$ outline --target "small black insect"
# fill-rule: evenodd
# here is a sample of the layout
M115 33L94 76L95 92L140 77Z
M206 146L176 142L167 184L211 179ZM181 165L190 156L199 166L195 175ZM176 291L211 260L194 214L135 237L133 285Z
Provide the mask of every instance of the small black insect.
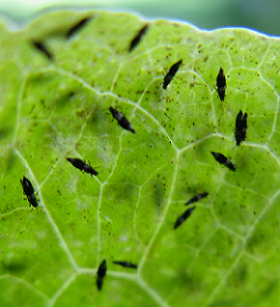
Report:
M34 208L38 207L38 205L37 198L36 198L34 189L30 181L24 176L23 175L23 180L20 179L21 184L23 189L23 193L26 195L28 202L29 200L30 206L36 207Z
M135 264L129 263L131 262L121 261L113 261L114 264L116 264L120 265L124 267L130 268L134 268L137 269L137 265Z
M130 123L127 119L123 114L112 107L109 107L109 109L113 116L118 122L119 125L123 128L132 132L133 133L135 133L135 131L131 124Z
M220 67L220 70L216 80L216 89L221 101L224 101L225 97L226 81L226 80L223 69L224 68Z
M98 172L89 165L87 164L83 161L79 159L75 158L66 158L72 165L80 170L95 176L98 175Z
M206 192L204 193L198 194L196 195L188 201L185 205L187 205L197 202L202 199L208 196L208 193Z
M166 89L169 84L170 83L177 72L179 68L182 63L182 59L180 60L173 65L172 65L170 69L164 78L163 85L163 89Z
M214 152L211 152L211 153L215 159L215 160L221 164L222 164L231 170L234 171L236 170L236 168L232 162L226 158L223 154Z
M183 214L183 215L178 218L175 223L174 228L175 229L179 227L192 213L196 207L194 207L196 206L192 207L186 210Z
M74 34L87 24L90 19L92 19L92 17L85 17L76 24L69 29L66 35L67 40L68 39L71 38Z
M101 290L103 284L103 280L106 275L107 268L106 264L106 260L104 259L100 265L97 272L97 286L98 290Z
M247 123L247 113L244 114L244 116L241 110L240 111L237 116L236 120L235 133L236 144L238 147L241 143L243 141L246 139Z
M133 39L131 42L129 49L129 52L131 52L139 43L142 38L145 34L147 30L149 25L147 24L145 25L144 25Z
M52 61L54 57L43 43L38 41L33 41L30 43L32 43L34 47L45 55L48 59Z

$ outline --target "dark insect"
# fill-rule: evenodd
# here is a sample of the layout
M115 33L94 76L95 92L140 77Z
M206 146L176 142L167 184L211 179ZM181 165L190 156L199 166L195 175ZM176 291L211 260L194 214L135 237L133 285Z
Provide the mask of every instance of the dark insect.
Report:
M52 61L54 57L43 43L38 41L33 41L30 43L32 43L34 47L45 55L48 59Z
M177 72L179 68L182 63L182 59L180 60L173 65L171 67L169 71L164 78L163 85L163 89L166 89L169 84L170 83Z
M185 205L187 205L197 202L202 199L208 196L208 193L206 192L204 193L198 194L196 195L188 201Z
M194 207L196 206L192 207L186 210L183 214L183 215L178 218L175 223L174 228L175 229L179 227L192 213L196 207Z
M98 172L89 165L87 164L83 161L79 159L75 158L66 158L72 165L80 170L95 176L98 175Z
M223 154L214 152L211 152L211 153L215 159L215 160L221 164L222 164L231 170L234 171L236 170L236 168L232 162L226 158Z
M106 275L107 268L106 264L106 260L104 259L100 265L97 272L97 286L98 290L101 290L103 284L103 280Z
M241 143L243 141L246 139L247 123L247 113L244 114L244 116L241 110L240 111L237 116L236 120L235 133L236 144L238 147Z
M123 128L132 132L133 133L135 133L135 131L131 124L130 123L127 119L123 114L112 107L109 107L109 109L113 116L118 122L119 125Z
M135 264L129 263L131 262L121 261L113 261L114 264L116 264L120 265L124 267L130 268L134 268L137 269L137 265Z
M71 38L74 34L87 24L90 19L92 19L92 17L85 17L72 27L69 30L66 35L67 40L68 39Z
M20 179L21 184L23 189L23 193L26 195L28 202L29 200L30 206L36 207L34 208L38 207L38 203L36 198L34 189L30 181L24 176L23 175L23 180Z
M217 75L216 86L217 87L216 89L221 101L224 101L225 97L226 81L226 80L223 69L221 66L220 69L218 76Z
M149 25L147 24L145 25L144 25L133 39L131 42L129 49L129 52L131 52L139 43L142 38L145 34L147 30Z

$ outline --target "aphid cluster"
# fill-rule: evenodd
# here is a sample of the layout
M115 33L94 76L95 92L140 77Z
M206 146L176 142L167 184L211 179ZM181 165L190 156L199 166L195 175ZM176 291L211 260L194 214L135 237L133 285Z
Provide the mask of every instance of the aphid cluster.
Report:
M195 210L196 206L192 206L194 207L189 208L179 217L177 219L174 225L174 229L176 229L184 222L188 219L194 210ZM192 204L199 201L204 198L206 198L209 194L206 192L198 194L197 194L190 199L190 200L185 203L185 206Z
M236 145L238 146L246 139L247 125L247 113L243 114L241 110L236 117L235 130L235 135ZM30 206L38 207L38 203L33 186L27 178L23 176L23 180L20 180L23 190L23 192L26 196ZM111 106L110 105L109 109L113 117L123 129L135 133L135 131L128 119L119 111ZM97 177L98 172L83 160L76 158L68 158L67 159L73 166L81 171ZM216 90L221 101L224 101L225 97L225 93L227 86L226 79L223 68L221 66L216 81ZM164 76L162 87L165 91L173 79L183 63L183 59L180 59L170 67L168 73ZM138 46L147 32L149 25L145 24L138 32L134 38L130 41L128 51L131 52ZM90 21L92 17L85 17L70 28L67 32L62 35L69 39L79 31ZM227 157L220 153L211 151L211 153L216 161L234 172L237 168ZM101 290L107 270L106 259L104 259L99 266L97 272L97 277L96 282L98 290ZM50 52L45 43L41 41L32 41L32 46L50 60L54 60L54 55ZM194 206L188 207L176 220L174 224L174 229L176 229L184 223L193 213L196 208L195 204ZM196 203L209 196L208 191L195 195L184 204L187 206ZM119 265L125 268L130 268L137 269L137 264L125 261L113 261L114 264Z
M36 207L34 208L38 207L38 204L37 199L35 193L35 191L30 180L29 181L24 175L22 180L20 179L21 184L23 189L23 193L25 194L30 205L31 206Z

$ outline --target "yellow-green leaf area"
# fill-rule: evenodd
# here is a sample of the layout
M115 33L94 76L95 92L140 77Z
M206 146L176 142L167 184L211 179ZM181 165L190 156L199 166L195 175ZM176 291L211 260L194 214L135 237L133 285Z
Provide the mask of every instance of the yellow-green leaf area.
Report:
M209 32L201 31L187 24L163 20L147 21L129 14L100 11L60 11L39 17L22 30L11 32L5 24L0 26L0 158L1 197L0 218L0 307L21 306L47 307L64 306L159 306L163 307L196 306L210 307L219 306L279 306L280 229L279 222L280 167L279 78L279 39L265 36L245 29L221 29ZM235 140L235 121L240 110L248 115L246 139L237 147ZM30 208L20 182L25 175L33 184L39 204L38 208ZM227 84L225 100L221 101L215 88L220 66L224 70ZM128 119L136 132L126 131L110 113L110 106L119 111ZM74 167L66 158L79 158L99 172L93 176ZM97 269L104 258L108 269L101 290L96 289ZM236 172L218 163L210 152L222 153L236 166ZM172 66L180 60L182 64L167 88L163 89L164 78ZM175 230L175 222L191 206L196 207L190 216ZM148 28L137 45L129 52L131 42L147 23ZM208 196L188 207L184 204L197 194L208 192ZM118 266L112 261L127 261L138 265L137 269ZM70 36L70 30L84 18L90 19Z

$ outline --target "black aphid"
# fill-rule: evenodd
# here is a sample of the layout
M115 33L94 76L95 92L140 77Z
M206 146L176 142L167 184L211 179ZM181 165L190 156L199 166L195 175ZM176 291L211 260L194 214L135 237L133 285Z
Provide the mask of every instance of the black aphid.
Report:
M131 42L129 49L129 52L131 52L139 43L142 38L145 34L147 30L149 25L147 24L145 25L141 28L137 34L133 39Z
M135 131L131 124L130 123L127 119L123 114L112 107L109 108L109 109L113 116L118 122L119 125L123 128L132 132L133 133L135 133Z
M215 159L215 160L221 164L222 164L231 170L234 171L236 170L236 168L233 163L222 154L221 153L211 152L211 153Z
M196 207L194 207L196 206L192 207L186 210L176 221L174 227L174 229L178 228L192 213Z
M216 80L216 89L220 98L221 101L224 101L225 97L226 81L225 75L222 67L220 67L220 70Z
M67 40L68 39L72 37L76 32L80 30L87 24L90 19L92 19L92 17L85 17L76 24L69 29L66 35Z
M23 189L23 193L26 195L28 202L29 200L30 206L36 207L34 208L38 207L38 205L37 198L36 198L34 189L30 181L24 176L23 175L23 180L20 179L21 184Z
M185 205L187 205L197 202L202 199L208 196L208 193L206 192L204 193L198 194L196 195L188 201Z
M131 262L121 261L113 261L114 264L117 264L127 268L133 268L137 269L137 265L135 264L129 263Z
M166 89L169 84L170 83L177 72L179 68L182 63L182 59L180 60L173 65L171 67L169 71L164 78L163 85L163 89Z
M244 116L241 110L240 111L237 116L236 120L235 133L236 144L238 147L241 143L243 141L246 139L247 123L247 113L244 114Z
M52 61L54 57L43 43L38 41L33 41L31 42L34 47L45 55L48 59Z
M98 172L89 165L87 164L83 161L79 159L75 158L66 158L72 165L80 170L95 176L98 175Z
M107 268L106 263L106 261L105 258L99 266L97 273L97 286L98 290L101 290L103 284L103 280L106 275Z

